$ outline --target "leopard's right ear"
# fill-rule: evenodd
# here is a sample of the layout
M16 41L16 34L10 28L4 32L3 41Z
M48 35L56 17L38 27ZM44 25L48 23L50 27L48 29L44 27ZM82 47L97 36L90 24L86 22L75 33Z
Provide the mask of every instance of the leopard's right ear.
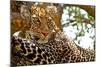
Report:
M20 10L21 17L24 19L27 19L28 22L30 22L29 19L30 21L31 17L30 7L26 5L21 5Z

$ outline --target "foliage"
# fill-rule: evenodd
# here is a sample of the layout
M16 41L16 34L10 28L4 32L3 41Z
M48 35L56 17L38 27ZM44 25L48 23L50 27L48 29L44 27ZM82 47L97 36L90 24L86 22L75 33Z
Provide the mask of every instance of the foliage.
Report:
M81 8L77 6L67 6L63 9L62 20L61 19L62 23L63 30L67 32L68 33L67 29L68 30L70 30L68 31L72 33L68 35L73 38L77 44L81 44L81 42L83 39L84 38L85 40L85 37L90 38L92 41L91 40L92 44L90 45L94 45L95 43L95 21L93 20L95 20L93 16L92 16L87 12L85 11L87 10L84 10Z

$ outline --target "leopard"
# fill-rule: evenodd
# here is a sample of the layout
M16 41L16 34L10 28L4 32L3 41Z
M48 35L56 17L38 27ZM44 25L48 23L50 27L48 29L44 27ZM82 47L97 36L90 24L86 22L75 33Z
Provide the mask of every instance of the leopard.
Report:
M20 12L16 14L18 15L18 16L16 19L16 16L15 14L14 17L15 15L15 20L13 16L14 15L12 15L13 24L16 25L16 24L21 28L19 28L13 32L13 34L19 31L21 31L22 32L17 35L19 36L14 35L11 35L11 66L19 66L36 65L53 64L69 63L84 62L95 61L95 50L87 49L85 49L79 46L70 38L62 32L56 24L56 22L54 18L53 14L57 14L57 10L56 10L55 6L50 6L46 7L39 5L32 4L30 7L29 11L25 8L29 8L25 5L22 5L20 8ZM30 18L29 20L25 19L26 17ZM21 21L16 21L16 20L18 17L18 20L20 19ZM23 33L25 35L22 37ZM16 26L11 25L14 27L12 29ZM25 12L23 11L26 10ZM20 22L20 26L19 24ZM26 13L28 14L25 14Z

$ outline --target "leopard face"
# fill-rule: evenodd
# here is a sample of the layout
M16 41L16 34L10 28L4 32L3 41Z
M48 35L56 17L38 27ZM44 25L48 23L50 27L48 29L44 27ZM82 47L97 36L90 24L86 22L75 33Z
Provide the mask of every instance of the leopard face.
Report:
M31 7L31 22L32 24L30 30L31 31L33 32L38 35L34 35L40 38L41 39L37 42L42 43L43 42L44 43L48 42L48 40L50 37L52 33L56 32L56 29L58 29L53 18L50 14L52 12L48 11L47 7L44 7L33 5ZM49 8L49 10L50 10L50 9Z
M45 16L46 12L45 9L37 6L32 6L31 9L31 17L32 25L30 30L34 32L36 32L44 35L45 37L49 32L49 30L47 26L47 18L45 17L46 15Z

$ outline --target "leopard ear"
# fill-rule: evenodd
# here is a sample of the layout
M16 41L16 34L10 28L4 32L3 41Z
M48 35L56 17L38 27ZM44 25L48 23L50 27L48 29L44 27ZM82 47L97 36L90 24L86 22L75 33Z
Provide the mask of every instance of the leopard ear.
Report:
M25 5L21 5L20 10L21 16L23 19L27 19L28 22L30 19L30 7L29 7Z

